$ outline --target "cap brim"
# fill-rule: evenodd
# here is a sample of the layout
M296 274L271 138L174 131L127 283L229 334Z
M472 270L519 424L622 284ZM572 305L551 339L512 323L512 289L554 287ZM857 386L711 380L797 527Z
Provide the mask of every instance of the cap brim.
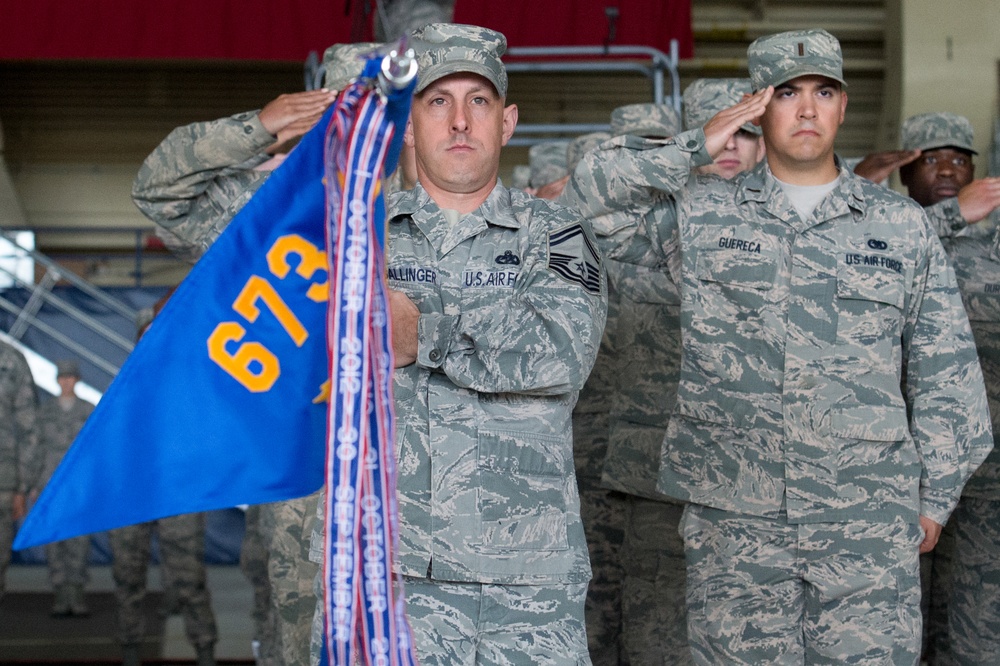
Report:
M938 141L933 141L920 144L905 149L908 150L919 150L923 151L928 150L933 150L947 148L952 148L968 152L973 155L978 155L979 153L970 146L965 145L953 142L949 143L941 143Z
M769 82L765 84L776 87L794 79L805 76L821 76L839 82L845 89L848 85L843 78L832 75L829 71L825 71L808 65L804 65L797 68L794 68L782 75L781 79L775 82Z
M482 63L465 60L456 60L437 64L430 67L423 71L418 73L418 82L414 93L418 94L433 82L450 75L460 73L471 73L481 76L490 82L501 97L506 96L506 90L501 90L494 72L488 67Z

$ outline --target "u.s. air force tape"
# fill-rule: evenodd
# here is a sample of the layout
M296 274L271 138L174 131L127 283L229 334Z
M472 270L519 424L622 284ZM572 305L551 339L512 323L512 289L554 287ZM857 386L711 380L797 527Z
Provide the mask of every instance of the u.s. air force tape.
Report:
M565 281L582 286L588 293L601 294L601 260L598 252L579 223L575 223L566 227L549 233L548 268Z

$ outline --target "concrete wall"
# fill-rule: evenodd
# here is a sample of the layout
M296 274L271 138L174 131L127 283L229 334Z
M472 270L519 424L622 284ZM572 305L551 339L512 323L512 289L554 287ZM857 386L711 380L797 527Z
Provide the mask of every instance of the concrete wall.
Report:
M986 175L994 119L1000 109L1000 88L998 84L998 63L1000 59L1000 3L996 0L901 0L902 59L902 98L900 122L911 115L931 111L950 111L968 117L973 124L979 158L977 162L977 177Z

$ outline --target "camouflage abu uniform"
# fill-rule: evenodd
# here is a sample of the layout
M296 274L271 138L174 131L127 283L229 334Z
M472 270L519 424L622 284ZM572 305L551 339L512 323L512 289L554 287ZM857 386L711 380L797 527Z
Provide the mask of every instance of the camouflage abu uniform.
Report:
M573 465L570 412L594 358L604 317L603 280L598 273L589 288L563 280L546 263L551 236L577 234L583 243L584 229L572 214L498 185L480 209L452 225L420 186L392 200L389 230L389 285L407 294L421 309L421 348L418 363L395 370L400 514L399 570L406 576L410 615L418 614L416 580L481 583L488 587L537 589L539 600L561 587L584 589L590 576ZM570 635L548 637L564 648L575 645L571 632L578 631L582 650L583 627L563 626Z
M122 647L124 666L138 665L140 646L145 637L145 616L143 605L147 589L147 573L150 560L152 535L154 528L158 536L162 579L169 612L175 608L184 618L186 636L197 653L199 666L214 665L214 648L218 634L208 588L204 557L205 517L203 513L180 515L116 529L109 531L118 626L118 639ZM141 311L137 319L138 335L142 335L166 302L173 290L169 290L152 308Z
M37 399L31 373L24 356L14 347L0 340L0 599L4 596L6 571L11 558L13 535L13 504L15 495L25 496L35 488L41 462L36 428Z
M679 527L683 504L656 491L661 448L676 394L680 360L680 294L665 262L658 267L639 266L613 260L619 249L635 229L634 223L615 227L612 236L598 239L609 258L620 294L620 315L616 330L618 357L617 385L612 403L608 450L604 463L603 485L628 493L628 509L620 560L626 564L622 589L623 641L629 664L690 664L685 599L685 558ZM698 79L684 90L684 122L688 129L700 126L717 112L740 100L744 88L749 91L749 80L734 79L720 80ZM674 117L665 136L675 135L680 129Z
M587 592L585 611L589 652L595 666L615 665L620 662L621 606L621 588L622 570L618 551L623 538L624 502L620 495L615 496L600 486L600 476L607 448L608 414L613 388L612 344L616 328L618 300L615 283L616 264L606 258L608 303L606 322L596 361L572 413L573 453L580 496L580 507L593 574ZM573 140L567 150L567 165L575 167L584 154L611 135L598 132L589 139L580 137Z
M38 411L39 447L44 456L44 463L38 485L39 492L46 484L95 406L90 403L75 396L64 402L59 396L41 405ZM87 562L90 546L90 535L84 535L46 545L46 557L50 581L54 589L56 598L53 613L87 614L82 591L88 581ZM57 377L71 376L80 378L78 363L71 361L62 361L57 364Z
M565 177L567 173L567 153L569 141L559 140L557 141L548 141L531 146L529 150L529 166L530 170L529 183L530 187L537 189Z
M690 664L685 599L686 575L683 542L678 531L684 504L656 491L661 448L676 394L680 360L680 294L666 264L653 268L611 260L609 265L620 267L614 275L620 296L620 311L616 337L618 385L612 401L608 450L604 463L603 485L628 493L628 508L620 559L626 563L622 588L623 642L630 665ZM684 90L684 122L688 129L700 126L717 112L738 102L751 85L747 79L698 79ZM664 132L634 131L629 133L669 137L680 131L680 123L669 107L662 107ZM599 237L602 247L612 259L636 225L626 224L609 237L612 247ZM649 205L636 211L636 215L646 212L656 199L652 196Z
M601 221L602 234L597 239L605 254L609 280L609 315L598 360L574 412L574 447L581 490L581 507L594 572L587 598L588 640L594 664L662 662L662 655L686 650L686 627L675 603L659 603L663 590L655 590L659 556L650 546L662 536L658 507L636 507L637 496L654 496L660 444L666 426L661 399L665 387L656 387L654 414L635 412L650 374L659 373L665 364L661 355L670 356L669 346L660 344L676 335L676 290L665 270L616 261L617 245L635 228L634 219L651 209L657 195L651 192L645 200L635 201L629 210L616 213ZM678 132L680 123L675 111L666 105L634 104L616 108L610 116L613 136L638 135L664 138ZM683 563L681 559L680 591L683 596ZM664 305L675 304L672 316ZM660 429L655 427L656 420L664 420ZM677 580L670 580L667 586L677 586Z
M931 607L928 663L966 665L1000 663L1000 533L996 519L1000 512L1000 449L995 448L965 486L961 499L944 532L952 537L945 551L940 544L932 553ZM977 232L988 220L969 227L959 211L957 198L952 197L925 208L953 266L975 339L988 394L995 443L1000 427L1000 244L1000 230ZM951 113L928 113L906 119L902 133L904 150L954 147L974 154L972 126L966 118Z
M939 662L968 665L1000 662L1000 530L996 520L1000 510L1000 450L995 448L969 480L949 525L954 534L951 566L935 595L945 594L947 614L947 650L951 660ZM959 236L942 240L953 266L973 331L987 388L994 433L1000 432L1000 296L1000 231L994 231L990 237Z
M973 155L977 154L973 147L973 127L966 117L952 113L927 113L910 117L905 121L901 130L903 150L932 150L936 148L952 147L965 151ZM947 198L931 206L925 207L925 213L940 238L948 238L965 229L970 223L962 216L957 196ZM985 226L983 222L977 226Z
M572 456L571 411L596 355L605 316L605 277L588 228L574 212L497 184L477 209L465 215L441 210L422 185L393 197L389 204L388 278L390 287L407 295L419 310L417 361L394 371L400 523L397 568L406 578L407 607L421 663L588 663L582 611L589 569ZM474 26L432 25L419 32L420 87L452 74L470 72L487 78L502 99L506 96L506 73L499 59L505 49L504 35ZM414 135L421 129L414 113Z
M133 198L140 210L174 238L173 249L185 252L194 259L201 256L264 182L270 172L255 169L273 157L265 151L276 141L260 122L256 110L213 121L197 123L175 129L145 161L133 185ZM279 661L290 666L308 664L311 628L316 602L313 586L319 568L308 559L308 540L314 523L319 493L307 497L265 505L248 513L251 553L262 554L253 539L259 529L266 549L272 619L264 617L257 611L256 639L261 643L262 661ZM370 43L332 45L324 54L324 86L334 90L340 89L361 71L362 59L379 45ZM261 562L244 561L245 571L261 571ZM263 593L261 581L252 582L259 595ZM272 627L278 628L278 636L271 636Z
M384 0L378 4L375 19L375 39L384 42L395 42L406 34L433 23L451 23L453 18L455 0Z
M682 350L681 375L661 466L660 490L691 503L682 522L688 568L689 637L696 663L796 663L820 661L915 664L919 653L918 514L944 524L966 479L992 447L985 394L971 336L952 272L921 211L910 201L841 170L838 182L807 219L801 219L766 163L732 182L701 176L684 187L691 166L709 162L701 129L680 134L665 145L624 145L585 158L592 180L572 188L589 214L612 211L638 187L674 193L644 219L625 256L635 261L670 260L672 238L680 241ZM815 73L840 81L840 47L828 32L807 31L762 38L750 48L751 74L757 87Z

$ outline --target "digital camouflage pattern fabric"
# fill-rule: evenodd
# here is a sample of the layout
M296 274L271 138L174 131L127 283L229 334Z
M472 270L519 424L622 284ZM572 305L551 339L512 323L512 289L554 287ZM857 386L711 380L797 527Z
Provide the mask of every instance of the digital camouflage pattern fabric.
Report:
M195 123L174 129L144 161L133 184L132 197L139 210L158 225L158 234L170 233L177 251L194 260L201 256L263 183L268 174L253 169L272 157L264 151L276 140L261 124L255 110L212 121Z
M575 168L584 154L597 147L597 145L610 138L610 134L606 132L593 132L576 137L572 139L567 147L566 163L567 163L567 172L572 173Z
M995 582L1000 581L1000 565L992 555L1000 545L1000 527L996 525L995 512L1000 505L1000 451L995 447L966 484L959 504L945 532L954 534L951 542L939 545L932 554L934 571L939 579L931 581L930 595L933 605L929 622L933 663L985 664L1000 654L1000 640L994 630L1000 623L1000 606L997 602ZM953 267L974 335L987 390L994 437L1000 432L1000 345L997 340L1000 329L1000 232L995 229L985 234L972 232L974 228L956 230L951 226L939 226L938 232ZM928 209L941 209L951 198Z
M901 131L901 141L903 150L927 150L945 147L953 147L977 154L973 147L974 137L973 129L969 120L961 115L945 112L934 112L911 116L904 121Z
M570 418L572 407L594 361L605 319L606 281L588 228L569 210L497 185L480 208L452 224L421 187L394 196L389 205L388 279L391 288L407 294L421 311L418 360L394 371L400 520L399 571L408 576L445 581L533 585L584 582L590 578L573 464ZM568 251L573 259L554 267L551 256Z
M407 612L417 645L426 646L420 656L422 664L485 664L498 665L535 664L549 666L581 666L589 664L580 613L586 584L581 583L553 586L475 584L453 584L411 579L406 582ZM486 633L490 638L485 649L468 637ZM449 620L442 629L441 616Z
M594 574L587 599L588 638L594 664L658 663L687 656L684 604L684 561L678 530L681 507L660 505L669 499L656 491L661 446L676 389L679 360L679 296L665 264L652 267L634 265L615 259L635 230L635 220L649 212L661 195L651 190L635 194L628 210L609 213L594 226L609 272L609 316L597 361L574 412L574 450L581 487L582 510ZM654 618L676 620L665 624L650 619ZM646 502L639 497L656 498ZM615 139L619 144L630 139Z
M740 78L710 79L703 78L694 81L685 89L682 97L684 130L689 130L704 126L717 113L740 102L745 94L753 93L750 79ZM742 129L757 136L762 134L760 126L748 122L743 125Z
M341 90L358 76L363 66L363 61L383 45L374 42L336 44L327 48L322 59L322 64L324 71L324 87L331 90Z
M843 59L839 41L826 30L798 30L760 37L750 44L747 52L750 77L754 91L771 86L776 86L801 76L812 75L824 76L839 82L846 87L846 82L843 75Z
M917 553L923 535L919 525L898 518L887 522L857 521L793 525L784 521L719 511L700 505L688 505L681 525L689 564L687 587L690 639L695 664L917 664L919 656L919 585ZM801 623L796 623L794 632L786 631L788 608L805 607ZM792 571L801 568L811 581L806 595Z
M155 525L158 533L161 563L164 570L165 580L169 580L185 624L185 633L190 643L197 648L211 648L219 638L207 585L204 555L205 516L200 513L171 517L148 523L120 528L109 532L113 561L112 572L115 583L115 595L118 611L118 639L124 645L140 644L145 634L143 602L146 592L147 571L150 560L152 531Z
M36 487L40 470L41 460L38 444L38 433L36 428L38 404L33 380L28 364L21 352L5 342L0 342L0 411L3 417L0 421L0 490L25 494Z
M15 494L25 495L36 488L41 462L36 426L37 408L37 399L31 372L23 355L15 347L0 341L0 439L0 599L5 591L5 574L10 561L13 538L13 503Z
M666 138L680 131L680 119L675 109L667 104L643 103L620 106L612 111L610 123L610 132L614 137L628 134L647 137Z
M418 94L434 81L449 75L461 72L471 72L482 76L492 83L501 98L506 98L508 82L506 70L501 60L507 48L506 37L501 33L485 28L469 25L436 23L414 30L413 35L419 70L416 92Z
M310 657L310 641L312 630L312 618L317 602L314 586L320 567L309 559L310 538L317 511L318 492L303 498L260 505L260 528L267 551L267 577L276 632L275 643L282 664L289 666L308 666Z
M919 650L916 545L920 540L917 513L944 524L965 481L992 446L982 381L953 275L920 210L912 202L841 171L838 185L806 221L800 219L764 163L732 183L709 176L688 181L690 167L710 162L701 130L694 130L664 142L630 140L606 143L583 159L566 193L600 230L612 211L627 209L651 188L668 193L638 224L640 231L619 244L616 259L647 266L664 264L681 279L682 364L678 394L661 461L659 489L739 526L698 541L687 523L689 637L696 663L717 663L716 649L752 650L752 663L769 648L707 608L724 608L721 597L706 605L705 594L722 589L733 599L766 600L772 587L752 550L767 544L771 529L811 544L793 547L804 567L817 546L827 542L826 557L854 560L853 548L869 554L883 568L867 572L896 579L890 586L868 576L861 585L877 597L845 600L843 613L851 617L875 603L893 625L894 641L876 628L807 632L805 645L820 650L826 636L851 635L831 652L840 661L878 655L889 663L916 662ZM801 620L794 599L774 605L774 622L784 624ZM726 617L744 620L760 612L729 604ZM742 566L743 582L717 578ZM862 521L872 527L864 532L844 532ZM743 553L735 561L718 559L725 552ZM899 389L906 358L906 393ZM790 261L790 238L795 238L795 262ZM895 589L915 590L912 596L900 597ZM899 558L911 552L912 563Z
M90 536L86 535L46 545L46 557L51 581L58 601L53 608L53 613L85 614L87 610L83 603L83 587L88 582L87 559L90 548ZM42 470L38 485L39 490L45 485L93 410L93 404L75 397L67 410L63 407L57 397L41 405L38 411L39 448L44 458ZM59 362L57 366L57 376L70 375L79 377L79 369L75 362Z
M384 0L375 6L375 33L377 39L387 42L394 42L400 39L403 35L430 23L451 23L453 17L455 0Z
M529 147L529 165L531 172L529 181L531 187L537 188L555 181L566 176L568 172L567 161L567 151L570 141L547 141Z
M628 249L637 254L668 259L671 236L681 239L683 270L682 329L689 332L684 341L678 399L668 432L668 447L661 465L660 490L678 498L741 513L776 517L785 502L789 522L915 519L918 513L944 524L967 477L992 448L986 400L971 335L952 273L920 210L911 201L860 180L843 170L836 192L823 201L808 221L800 220L764 163L733 183L702 177L682 189L694 155L703 148L704 134L695 129L649 149L594 152L593 186L572 186L575 196L599 199L592 206L601 211L618 204L599 195L631 189L627 181L676 193L645 218L641 242ZM800 262L787 263L793 233ZM899 387L904 359L907 365L905 397ZM837 298L823 296L831 285ZM735 313L756 312L744 320Z

